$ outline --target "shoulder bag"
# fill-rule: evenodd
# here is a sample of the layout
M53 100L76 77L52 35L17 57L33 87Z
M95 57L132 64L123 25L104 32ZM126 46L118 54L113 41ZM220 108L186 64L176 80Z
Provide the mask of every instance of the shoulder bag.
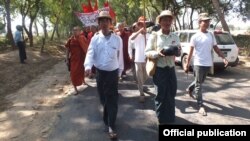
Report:
M156 68L157 64L157 59L154 59L147 57L146 66L146 71L148 76L153 76L155 73ZM155 34L154 49L155 50L156 50L157 42L157 34Z

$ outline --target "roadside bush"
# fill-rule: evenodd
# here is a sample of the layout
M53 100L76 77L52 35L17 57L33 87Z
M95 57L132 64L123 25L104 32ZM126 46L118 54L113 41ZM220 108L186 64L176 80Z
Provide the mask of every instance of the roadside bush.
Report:
M5 37L1 36L0 37L0 51L3 51L12 49L9 42Z
M240 54L246 56L250 56L250 35L239 35L237 36L233 36L234 39L237 45L240 49Z

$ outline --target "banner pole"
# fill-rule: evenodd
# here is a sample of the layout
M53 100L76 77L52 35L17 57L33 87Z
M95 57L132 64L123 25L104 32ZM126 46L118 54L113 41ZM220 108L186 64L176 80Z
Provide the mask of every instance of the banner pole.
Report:
M144 23L144 28L146 32L144 35L145 43L145 48L146 46L146 34L147 33L146 29L147 31L146 26L146 10L145 6L146 8L145 4L145 0L143 0L143 9Z

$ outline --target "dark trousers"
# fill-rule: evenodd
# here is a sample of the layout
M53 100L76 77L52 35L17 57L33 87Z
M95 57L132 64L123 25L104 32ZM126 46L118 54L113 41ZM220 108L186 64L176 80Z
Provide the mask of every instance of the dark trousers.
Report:
M191 91L195 90L195 94L197 97L197 102L199 107L203 106L202 90L202 85L204 82L209 71L210 71L210 67L208 66L194 66L194 71L195 79L188 87L189 90Z
M175 120L175 98L177 90L177 80L175 70L175 69L173 66L172 68L168 67L163 68L157 67L156 70L155 74L153 77L153 82L154 82L157 94L155 98L155 105L157 117L160 124L164 124L173 123Z
M101 103L103 107L103 120L105 124L106 125L112 128L114 128L118 110L118 69L113 71L104 71L96 68L96 78L98 94L99 94Z
M27 59L26 54L24 42L17 42L17 44L19 51L20 62L23 63L24 63L24 60Z

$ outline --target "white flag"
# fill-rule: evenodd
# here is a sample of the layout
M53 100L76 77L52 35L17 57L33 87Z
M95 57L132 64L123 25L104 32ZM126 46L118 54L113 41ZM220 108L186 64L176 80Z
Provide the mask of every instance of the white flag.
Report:
M97 20L97 19L99 12L104 11L109 11L109 8L107 7L103 7L105 8L102 8L96 11L88 13L83 13L75 12L75 13L78 18L84 25L85 26L89 26L96 25L94 26L98 25Z

